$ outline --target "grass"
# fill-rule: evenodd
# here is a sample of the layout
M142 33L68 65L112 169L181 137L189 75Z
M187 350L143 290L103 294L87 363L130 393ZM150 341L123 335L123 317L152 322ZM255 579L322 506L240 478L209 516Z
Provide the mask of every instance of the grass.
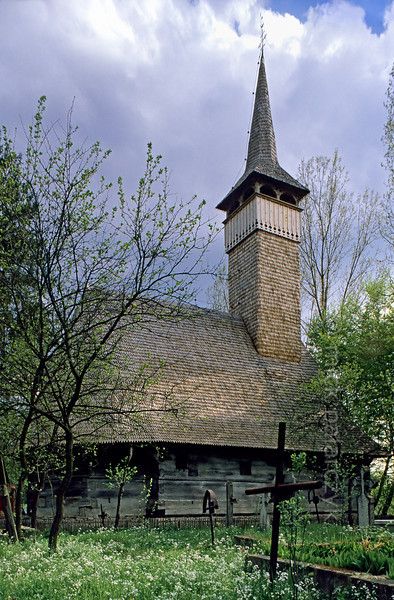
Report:
M73 534L61 534L58 554L50 555L47 549L47 540L41 536L14 545L8 544L6 539L0 539L0 600L62 600L66 599L91 600L250 600L263 600L267 599L288 600L294 597L287 574L281 574L275 586L271 586L266 575L252 569L245 570L245 550L233 545L233 534L241 532L231 529L217 528L217 544L211 548L209 529L190 530L134 528L120 531L105 530ZM321 600L316 591L310 581L300 582L297 594L297 600ZM364 596L359 590L347 597L372 600L374 596L365 591ZM342 593L338 598L346 598Z
M327 524L319 525L307 525L303 539L299 533L296 551L296 556L298 560L316 564L321 564L364 572L374 575L384 575L394 580L394 535L383 528L370 528L360 529ZM269 533L260 532L254 529L244 531L256 539L255 548L265 554L269 553L270 543ZM290 550L286 540L286 535L282 535L279 551L279 555L284 558L290 558Z
M218 532L218 541L214 549L209 545L209 530L170 530L133 529L125 531L103 531L61 536L58 554L50 555L46 548L46 540L40 537L35 541L27 540L21 545L9 545L3 541L0 545L0 562L2 566L0 577L0 598L6 600L60 599L99 600L103 599L124 600L177 599L181 600L214 599L232 600L259 598L259 574L255 571L247 574L244 569L245 554L232 544L232 535L222 530Z

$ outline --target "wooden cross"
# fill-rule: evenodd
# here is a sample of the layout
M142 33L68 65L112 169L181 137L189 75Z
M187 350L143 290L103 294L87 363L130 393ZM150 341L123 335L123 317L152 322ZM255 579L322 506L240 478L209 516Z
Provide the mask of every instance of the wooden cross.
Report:
M280 502L291 497L292 494L300 490L310 490L319 488L323 485L321 481L303 481L296 483L284 484L284 467L286 426L286 422L280 422L279 425L275 484L272 486L266 486L246 489L245 494L250 495L271 493L271 499L273 503L272 532L271 537L270 562L270 577L272 582L276 576L278 552L280 521L280 513L279 506Z

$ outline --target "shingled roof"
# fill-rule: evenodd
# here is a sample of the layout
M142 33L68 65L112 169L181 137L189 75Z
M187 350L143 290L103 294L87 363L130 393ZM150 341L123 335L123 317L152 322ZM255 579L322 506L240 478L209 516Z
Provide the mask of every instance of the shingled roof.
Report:
M263 49L262 48L259 64L259 71L255 95L254 107L249 139L247 159L244 173L216 208L226 210L229 202L236 192L245 186L250 179L251 174L258 175L285 186L297 191L300 198L306 195L310 191L283 169L279 164L277 154L276 144L271 112Z
M127 415L114 421L113 425L98 432L99 442L155 442L276 449L278 422L285 420L288 424L287 447L295 449L322 451L326 441L319 425L319 408L309 400L303 392L302 385L312 377L316 370L313 360L304 348L300 365L262 357L257 353L241 319L212 310L194 308L189 310L187 316L174 322L156 319L125 333L118 349L118 359L124 381L132 380L138 366L144 364L163 365L158 380L146 391L145 406L148 410L140 414L139 420ZM346 442L349 446L351 436L347 435ZM176 411L161 410L172 408Z

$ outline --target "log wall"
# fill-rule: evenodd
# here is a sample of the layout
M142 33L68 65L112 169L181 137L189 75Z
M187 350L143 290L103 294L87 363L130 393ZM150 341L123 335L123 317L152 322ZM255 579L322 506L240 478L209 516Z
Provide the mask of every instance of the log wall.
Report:
M161 450L158 457L153 449L148 447L136 448L133 457L139 473L125 488L121 509L122 522L130 523L149 515L155 519L183 519L187 517L202 519L202 502L206 489L212 489L218 497L219 508L216 514L220 519L226 516L226 482L231 481L236 502L233 506L235 517L245 518L259 515L261 502L268 501L268 496L245 496L244 489L273 483L275 471L275 451L257 450L245 448L221 448L190 445L171 445ZM106 525L112 523L116 512L117 490L109 488L105 470L109 462L118 462L126 453L125 446L112 444L100 449L98 462L88 471L80 466L69 489L65 504L65 519L77 519L79 524L84 519L90 523L97 521L102 509L106 515ZM321 498L318 506L321 520L343 520L344 507L339 497L334 500ZM42 493L39 499L38 517L43 523L53 515L54 509L53 491L57 488L54 480ZM147 514L147 496L144 477L155 478L153 500L154 510ZM353 513L354 523L358 522L356 499L353 499ZM317 474L302 473L300 479L315 479ZM272 506L269 502L266 506L267 523L269 523ZM311 512L315 511L314 504L309 504ZM286 481L292 480L289 474Z
M190 447L175 447L167 447L164 455L159 461L158 499L154 516L171 516L200 515L202 511L202 502L206 488L212 489L217 494L219 505L218 515L226 515L226 481L233 481L234 496L237 501L234 505L234 515L249 515L258 513L259 497L244 495L246 487L272 483L275 471L273 458L267 453L251 449ZM94 468L90 474L79 473L74 477L66 499L65 515L69 517L97 518L101 508L110 516L115 515L117 491L109 488L105 473L105 464ZM125 487L121 512L124 517L145 514L146 502L146 489L144 485L144 465L139 466L139 474ZM39 517L44 518L52 515L54 502L52 488L48 485L41 495L39 501Z

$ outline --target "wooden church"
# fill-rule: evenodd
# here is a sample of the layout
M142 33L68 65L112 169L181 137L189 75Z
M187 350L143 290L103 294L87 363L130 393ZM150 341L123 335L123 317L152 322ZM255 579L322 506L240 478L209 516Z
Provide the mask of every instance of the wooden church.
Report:
M116 490L109 489L105 475L106 466L119 460L133 448L133 461L139 470L136 477L126 485L122 506L122 516L136 515L142 511L148 516L201 515L204 490L211 488L218 496L219 514L226 510L226 482L232 482L235 515L256 515L258 497L245 495L245 488L274 482L278 425L281 420L287 423L287 452L306 451L322 477L328 467L327 448L334 444L341 454L352 453L360 471L370 460L368 445L360 440L359 434L336 420L334 429L327 421L327 411L309 396L304 387L316 371L315 363L301 342L300 321L300 269L299 252L302 212L299 204L309 191L282 168L278 161L264 61L261 57L245 172L217 207L224 215L225 250L228 255L229 313L201 308L189 309L187 318L172 321L156 320L125 335L119 348L119 362L125 374L134 365L154 360L163 362L163 370L155 386L156 397L166 396L173 409L142 413L138 423L126 416L97 434L92 441L98 444L98 459L91 465L80 465L66 500L65 516L96 517L101 509L112 516L116 507ZM50 516L53 503L50 490L45 490L39 501L39 515ZM149 482L148 498L141 508L144 480ZM325 488L320 491L324 506Z

